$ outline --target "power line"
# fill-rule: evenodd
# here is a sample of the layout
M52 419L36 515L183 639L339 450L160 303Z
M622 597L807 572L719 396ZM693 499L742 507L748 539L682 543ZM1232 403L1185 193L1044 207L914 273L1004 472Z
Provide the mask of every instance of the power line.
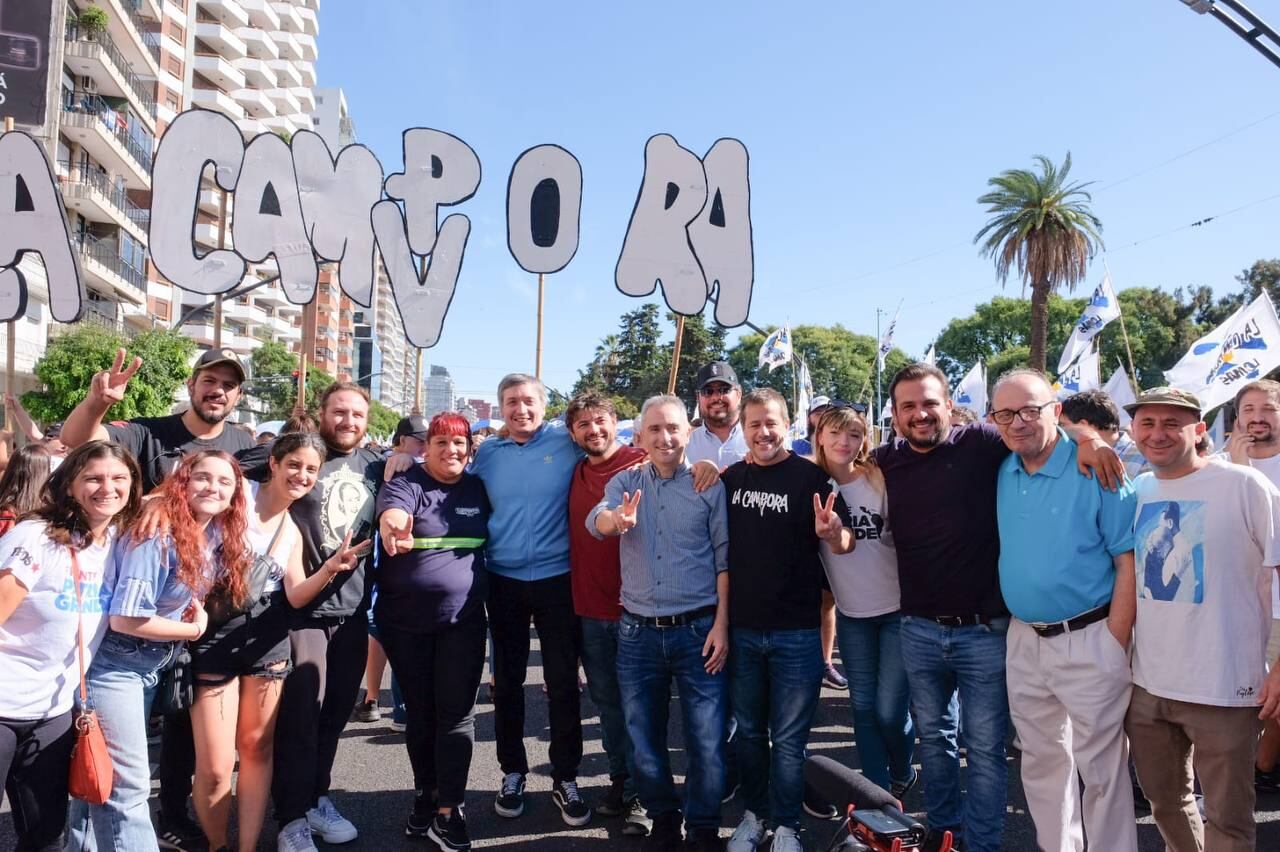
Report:
M1193 228L1202 227L1220 219L1261 204L1280 198L1280 192L1247 203L1223 212L1202 218L1193 222L1158 233L1113 250L1114 251L1123 251L1169 235Z

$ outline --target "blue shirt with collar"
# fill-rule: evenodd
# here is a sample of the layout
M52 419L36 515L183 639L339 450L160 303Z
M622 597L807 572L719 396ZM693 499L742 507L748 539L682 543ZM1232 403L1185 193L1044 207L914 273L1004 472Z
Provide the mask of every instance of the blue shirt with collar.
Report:
M1114 556L1134 549L1133 528L1137 499L1131 483L1126 481L1118 492L1112 492L1077 471L1077 447L1061 428L1057 443L1046 463L1032 475L1027 473L1018 454L1011 454L1000 466L997 485L997 514L1000 542L999 576L1002 593L1010 612L1022 621L1038 623L1062 622L1105 604L1111 599L1115 578Z
M636 526L620 540L621 600L625 610L641 617L671 616L718 604L717 576L728 569L728 519L724 485L719 481L701 493L695 491L692 467L687 461L669 478L663 478L652 463L618 472L607 484L605 496L587 515L586 526L593 536L603 539L594 522L601 511L620 507L624 493L641 492Z
M568 498L574 468L583 455L562 423L544 423L523 445L509 438L492 438L484 442L477 451L472 470L483 481L492 509L489 519L486 549L486 567L490 572L515 580L534 581L569 573Z

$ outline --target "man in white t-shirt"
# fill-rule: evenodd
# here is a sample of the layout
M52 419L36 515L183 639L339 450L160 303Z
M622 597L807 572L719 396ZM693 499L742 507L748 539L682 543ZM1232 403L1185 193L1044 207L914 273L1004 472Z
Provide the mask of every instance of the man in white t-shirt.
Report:
M743 437L740 415L742 389L734 370L727 362L718 361L707 364L698 373L695 382L698 394L698 407L701 424L692 431L686 453L687 460L692 464L705 460L714 461L722 470L746 457L747 447Z
M1267 674L1265 654L1271 619L1271 587L1280 558L1280 491L1257 470L1196 454L1195 445L1206 429L1197 397L1168 387L1146 390L1127 410L1133 418L1133 436L1153 469L1134 482L1138 500L1134 532L1138 599L1132 659L1134 686L1125 724L1140 782L1152 806L1153 816L1170 852L1251 852L1255 847L1253 764L1262 720L1280 718L1280 667ZM1196 807L1192 786L1192 766L1203 788L1207 826Z
M1260 380L1244 385L1235 397L1236 425L1221 455L1236 463L1249 466L1260 472L1280 488L1280 381ZM1280 725L1268 721L1259 745L1255 768L1255 786L1259 792L1275 793L1280 791ZM1280 654L1280 582L1273 583L1271 629L1267 649L1267 662L1274 667Z

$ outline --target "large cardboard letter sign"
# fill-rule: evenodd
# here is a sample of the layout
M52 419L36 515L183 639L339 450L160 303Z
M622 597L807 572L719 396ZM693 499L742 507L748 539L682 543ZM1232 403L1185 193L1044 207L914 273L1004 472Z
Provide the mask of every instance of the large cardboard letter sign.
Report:
M373 227L408 341L417 348L429 348L438 342L446 315L452 299L460 271L470 227L469 218L459 213L448 216L440 227L425 278L420 276L409 243L405 220L396 202L384 199L375 205L372 212Z
M750 212L748 156L745 146L737 139L719 139L703 158L709 200L698 217L689 227L689 236L704 273L708 293L718 287L715 315L718 324L728 327L744 324L748 318L753 280L753 251Z
M537 274L559 272L571 261L578 248L582 186L582 166L570 152L557 145L543 144L525 151L514 163L508 182L507 220L509 251L524 271Z
M195 254L194 235L202 175L207 165L215 165L215 184L229 193L236 189L244 154L244 147L240 130L231 119L217 112L197 109L180 113L164 132L155 155L152 174L152 198L149 247L152 261L162 276L189 292L211 295L226 292L238 286L248 267L239 254L231 250L213 250L200 257Z
M374 265L374 240L370 211L382 196L383 170L375 155L366 147L356 144L343 148L335 161L322 137L312 131L299 131L292 136L291 145L303 213L311 243L318 258L339 263L339 281L346 294L361 306L369 307L371 303Z
M236 252L246 260L259 264L274 254L280 275L280 282L284 295L294 304L307 304L314 298L318 269L304 221L291 149L283 139L272 133L263 133L254 138L245 150L243 166L237 186L232 227Z
M385 191L390 198L403 201L407 220L409 244L414 254L427 255L433 252L436 243L438 207L455 205L472 198L482 178L480 161L473 149L460 139L445 132L426 128L412 128L403 133L404 171L390 175L386 180Z
M0 244L0 321L20 318L26 311L27 292L25 279L17 265L27 251L39 254L46 271L51 315L59 322L72 322L80 318L86 293L72 248L66 218L54 176L42 148L32 137L20 132L0 134Z

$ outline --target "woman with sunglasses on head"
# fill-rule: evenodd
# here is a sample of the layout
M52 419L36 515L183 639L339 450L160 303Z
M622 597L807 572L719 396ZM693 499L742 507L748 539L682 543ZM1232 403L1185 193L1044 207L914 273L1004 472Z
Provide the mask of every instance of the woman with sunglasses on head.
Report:
M72 710L80 673L76 637L83 635L84 664L89 665L107 629L105 609L115 578L113 548L119 529L131 521L141 501L140 475L134 458L116 444L89 442L71 453L43 486L41 504L0 540L0 712L0 777L8 795L17 837L16 850L62 850L68 809L68 777L74 740Z
M857 545L849 554L837 555L823 542L822 559L837 607L837 640L848 676L854 720L854 735L865 776L900 799L918 780L912 764L914 732L908 708L908 689L900 642L900 596L897 561L889 525L888 504L883 477L870 455L871 441L866 417L847 403L832 401L819 420L814 433L815 460L834 480L851 513Z
M247 482L250 507L246 520L245 541L252 563L247 578L243 605L237 606L227 594L215 593L208 603L209 630L191 647L196 696L191 712L196 752L196 769L192 800L212 850L227 849L232 775L240 758L237 788L239 849L248 852L257 848L271 786L274 730L283 683L291 668L289 629L293 609L305 607L338 574L352 569L369 543L357 548L344 545L309 578L303 569L301 536L288 511L293 502L312 491L327 450L316 432L292 432L274 439L269 452L269 478L262 483Z
M88 673L89 701L98 713L114 771L112 795L104 805L72 804L70 850L109 849L131 852L159 849L148 806L151 785L147 743L147 720L160 678L186 642L199 639L208 623L202 600L212 591L225 590L233 599L243 601L251 556L246 545L246 520L239 466L229 454L219 450L203 450L188 454L162 483L155 498L169 533L146 538L131 534L118 549L116 581L110 604L110 629Z

